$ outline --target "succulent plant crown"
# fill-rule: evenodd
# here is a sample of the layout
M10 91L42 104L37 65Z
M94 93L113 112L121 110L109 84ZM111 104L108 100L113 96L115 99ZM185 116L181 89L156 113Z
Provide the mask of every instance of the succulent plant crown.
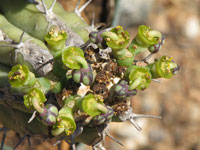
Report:
M74 142L82 142L97 148L102 141L105 135L109 136L107 129L109 122L114 121L118 121L122 122L128 120L135 126L137 130L141 129L134 120L134 118L148 117L159 118L154 116L134 114L130 105L130 97L136 95L138 90L144 90L149 87L152 80L159 78L171 78L179 70L179 66L173 61L171 57L163 56L150 63L148 62L148 58L154 54L159 52L164 41L164 37L159 31L153 30L148 26L143 25L139 26L136 37L131 41L129 33L120 26L99 30L93 26L90 26L86 24L80 14L83 9L92 1L90 0L79 9L78 5L73 13L64 11L62 7L54 0L29 1L19 0L13 3L20 3L17 6L11 5L12 0L1 0L0 5L1 12L0 17L0 53L6 58L0 61L0 72L5 75L0 76L0 80L3 81L0 87L3 92L8 91L7 95L10 95L10 99L1 98L0 103L1 108L0 113L7 112L12 120L18 119L24 130L14 127L6 118L6 116L1 116L0 121L4 126L20 133L32 136L39 134L44 137L53 137L70 141L73 146ZM150 52L149 56L139 61L144 62L144 66L138 65L135 56L146 50ZM19 104L13 95L19 95L21 104ZM9 113L11 111L18 114L18 118ZM13 9L17 9L17 13L8 12ZM19 44L15 44L18 38L20 38ZM6 102L10 106L5 106ZM91 137L86 136L88 133Z

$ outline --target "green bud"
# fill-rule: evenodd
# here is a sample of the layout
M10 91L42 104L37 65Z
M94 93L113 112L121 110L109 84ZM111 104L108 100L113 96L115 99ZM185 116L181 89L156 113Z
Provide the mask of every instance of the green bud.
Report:
M82 68L78 70L73 70L72 75L73 80L77 83L81 83L81 81L84 85L88 86L92 84L93 82L93 71L91 66L89 65L88 64L88 68Z
M122 29L124 28L120 26L116 26L116 27L112 29L109 31L104 32L103 31L102 36L106 42L107 45L114 50L117 50L125 48L129 42L130 38L130 36L128 32Z
M152 78L165 78L169 79L170 78L175 74L177 73L175 72L179 70L179 66L173 61L172 57L164 56L163 55L160 59L156 59L154 63L153 63L148 66L150 69L152 76Z

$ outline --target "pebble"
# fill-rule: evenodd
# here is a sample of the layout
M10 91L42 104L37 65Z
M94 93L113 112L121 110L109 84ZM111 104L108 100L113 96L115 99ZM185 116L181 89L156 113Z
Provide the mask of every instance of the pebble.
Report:
M187 19L183 28L184 33L188 38L193 39L200 35L200 21L197 16L192 16Z

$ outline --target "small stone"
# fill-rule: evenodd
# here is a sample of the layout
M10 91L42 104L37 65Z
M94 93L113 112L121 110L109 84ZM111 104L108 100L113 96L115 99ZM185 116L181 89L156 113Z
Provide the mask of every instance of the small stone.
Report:
M188 38L193 39L197 37L199 34L200 36L200 22L197 16L192 16L190 17L185 21L184 26L184 33Z

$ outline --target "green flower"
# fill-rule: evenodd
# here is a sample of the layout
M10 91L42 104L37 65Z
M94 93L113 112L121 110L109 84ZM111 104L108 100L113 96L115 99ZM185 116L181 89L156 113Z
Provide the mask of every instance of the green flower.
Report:
M79 99L77 103L77 105L79 108L81 110L89 115L93 117L107 112L107 110L106 105L105 107L102 101L104 100L102 99L98 96L94 96L93 94L89 94L87 95L82 99Z
M86 59L85 61L84 52L78 47L70 47L66 49L62 52L62 61L65 66L71 69L77 69L84 68L88 68L88 65Z
M102 36L106 42L107 45L114 50L117 50L125 48L129 42L130 38L130 36L128 32L122 29L124 28L120 26L116 26L116 27L110 30L111 31L106 31L102 33Z
M136 38L136 42L140 45L144 47L148 47L152 46L156 44L158 44L158 43L161 39L162 38L162 34L160 32L152 30L150 27L144 25L140 25L142 26L139 26L138 32Z
M143 25L142 25L140 26L139 26L137 35L136 36L132 41L128 48L129 51L134 55L136 55L144 51L148 48L150 52L155 52L159 50L161 45L162 45L164 39L159 31L155 31L151 30L151 28L147 26Z
M25 65L17 65L11 68L13 69L11 70L8 75L9 83L12 85L10 86L18 90L23 92L26 91L26 90L34 85L36 80L35 77L35 75L31 72L29 70L27 66Z
M137 89L139 90L143 90L147 88L148 88L149 84L151 83L151 79L152 79L150 71L148 67L136 66L135 65L130 67L126 70L125 77L126 75L126 77L129 81L129 90Z
M76 124L73 116L73 112L72 108L68 107L69 106L64 106L59 112L57 118L56 124L53 127L52 131L52 135L56 136L64 132L68 136L72 134L76 129Z
M160 59L156 59L154 63L153 63L148 66L150 69L152 76L152 78L167 78L167 79L172 77L179 69L179 66L173 61L172 57L164 56L163 55Z
M43 105L44 107L44 103L46 100L44 93L39 89L38 88L34 88L30 90L27 92L28 93L24 95L24 104L27 108L31 109L35 108L34 109L40 113L43 113L44 112Z
M67 39L67 35L65 31L64 30L60 30L58 27L54 26L54 27L50 29L50 30L46 36L44 38L47 43L48 48L52 51L54 52L62 50L64 47L65 49L65 43Z

